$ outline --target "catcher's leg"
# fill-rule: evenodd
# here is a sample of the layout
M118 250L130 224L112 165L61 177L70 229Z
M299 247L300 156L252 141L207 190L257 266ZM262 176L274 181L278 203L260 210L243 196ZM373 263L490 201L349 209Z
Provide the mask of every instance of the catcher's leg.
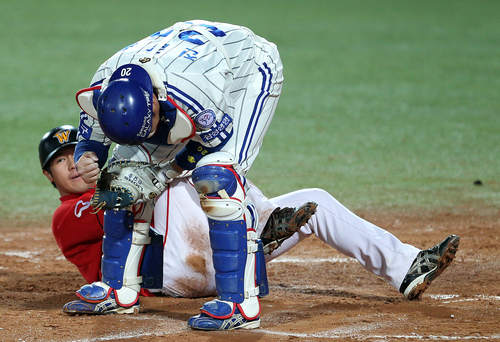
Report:
M79 300L68 303L63 307L63 311L70 314L82 313L93 314L124 313L137 313L139 309L139 292L141 288L142 278L139 274L139 268L144 246L152 242L149 236L150 226L150 221L134 220L134 214L128 210L109 210L105 212L104 224L103 255L101 268L102 274L102 281L83 286L77 293ZM138 218L146 212L146 216L151 216L152 210L148 209L137 214ZM143 206L153 206L150 202Z
M258 221L257 213L246 193L245 188L246 180L237 174L232 167L234 159L229 153L216 153L201 160L198 167L193 173L193 181L201 199L201 205L209 220L209 231L215 271L215 281L219 299L206 303L201 309L201 314L189 319L188 325L194 329L209 330L229 330L239 328L252 329L260 326L260 307L259 296L268 295L267 279L262 244L257 238L255 227Z

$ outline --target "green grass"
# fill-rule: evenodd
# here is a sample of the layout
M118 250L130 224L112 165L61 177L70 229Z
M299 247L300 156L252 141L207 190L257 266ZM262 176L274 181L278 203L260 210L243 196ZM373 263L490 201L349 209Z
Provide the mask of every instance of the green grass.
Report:
M0 13L0 37L2 74L0 86L0 141L4 149L0 159L0 218L25 220L48 217L58 204L57 193L41 174L37 157L37 145L43 133L60 124L78 124L78 108L74 99L76 91L87 86L98 65L119 49L177 21L201 18L245 25L278 45L285 67L284 92L262 150L248 177L271 196L305 187L322 187L353 209L380 209L423 210L461 208L465 206L498 208L500 201L499 191L500 123L500 22L498 18L500 3L495 1L322 1L318 0L236 1L83 1L25 1L2 1ZM481 179L484 186L473 186L475 179Z

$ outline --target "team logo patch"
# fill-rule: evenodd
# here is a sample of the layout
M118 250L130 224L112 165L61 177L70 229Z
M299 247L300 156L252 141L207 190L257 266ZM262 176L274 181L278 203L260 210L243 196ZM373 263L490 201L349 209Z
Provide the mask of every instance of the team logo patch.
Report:
M62 130L55 133L53 137L57 139L60 144L62 144L66 142L68 142L69 138L70 132L69 130Z
M219 138L221 141L225 139L231 134L230 131L226 130L232 122L232 118L228 115L226 114L225 113L220 122L216 122L208 132L205 132L199 135L204 142L206 142Z
M198 114L195 118L195 123L198 128L203 129L207 129L212 127L216 119L216 116L215 112L211 109L206 109L199 113Z

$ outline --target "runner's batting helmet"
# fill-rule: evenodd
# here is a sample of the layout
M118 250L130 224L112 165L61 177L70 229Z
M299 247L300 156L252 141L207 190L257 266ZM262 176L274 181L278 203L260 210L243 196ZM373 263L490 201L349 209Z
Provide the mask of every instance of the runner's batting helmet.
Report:
M147 139L152 129L153 117L153 86L151 78L145 69L138 65L132 64L125 64L114 71L109 80L109 82L100 95L97 102L97 112L99 123L104 133L113 141L119 144L126 145L139 145Z
M68 145L77 145L77 134L78 130L74 127L69 125L64 125L55 128L46 133L42 138L39 144L39 156L40 162L42 169L46 169L48 163L53 156L57 152L62 148Z

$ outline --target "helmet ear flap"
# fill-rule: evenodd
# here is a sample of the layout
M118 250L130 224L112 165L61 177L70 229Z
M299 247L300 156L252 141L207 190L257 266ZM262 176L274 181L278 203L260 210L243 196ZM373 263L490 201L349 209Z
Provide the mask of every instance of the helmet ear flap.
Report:
M96 86L94 87L86 88L81 90L77 92L76 96L76 100L80 108L86 113L93 118L97 120L97 110L96 112L97 104L97 100L100 94L101 90L101 86Z

